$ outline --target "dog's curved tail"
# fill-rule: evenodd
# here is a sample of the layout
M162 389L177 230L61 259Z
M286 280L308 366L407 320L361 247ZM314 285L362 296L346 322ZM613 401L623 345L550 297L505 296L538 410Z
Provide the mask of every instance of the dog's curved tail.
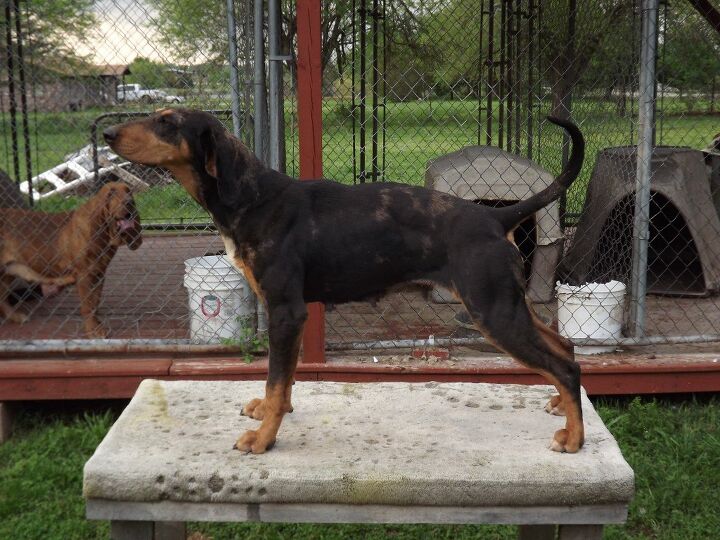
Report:
M521 222L529 216L560 197L563 192L567 190L579 174L584 160L585 140L579 128L572 122L548 116L549 121L564 128L570 135L572 142L572 150L570 158L563 170L550 186L529 198L507 207L491 209L494 217L502 224L506 231L512 230Z

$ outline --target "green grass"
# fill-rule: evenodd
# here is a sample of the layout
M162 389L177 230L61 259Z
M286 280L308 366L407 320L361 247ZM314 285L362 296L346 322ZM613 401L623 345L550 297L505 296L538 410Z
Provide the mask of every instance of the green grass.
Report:
M387 103L387 116L385 162L385 176L387 180L423 186L426 167L429 160L469 145L478 144L477 123L477 105L471 101L423 101L423 102ZM606 147L636 144L637 137L636 116L621 118L614 113L613 106L607 102L586 100L575 103L573 117L580 124L586 139L586 159L579 178L568 192L568 212L581 211L597 152ZM353 179L353 145L352 118L346 104L325 100L323 117L324 171L326 177L348 182ZM686 116L667 113L662 119L662 131L658 128L658 144L673 146L687 146L699 149L704 148L718 128L718 116ZM541 145L534 149L533 160L556 175L561 167L562 129L545 122L541 128ZM498 114L495 110L492 143L498 145ZM525 154L527 146L527 137L524 132L520 138L519 153ZM367 167L370 168L370 135L367 134ZM354 152L359 157L359 140L356 135ZM485 145L486 139L483 131L480 142ZM542 110L549 111L549 103Z
M607 537L612 539L631 538L655 538L671 540L707 539L720 537L720 514L717 503L720 468L720 402L715 398L707 403L689 402L672 403L644 402L637 399L624 406L608 403L599 405L599 411L608 428L618 440L624 455L636 473L636 496L630 508L628 524L624 527L609 527Z
M720 482L720 403L716 397L697 400L600 400L596 406L635 471L637 493L626 525L606 527L605 538L610 539L703 540L720 536L720 514L717 507L717 491ZM85 521L81 491L82 467L113 422L119 409L103 405L90 410L56 412L47 406L19 410L16 432L10 441L0 447L0 537L16 540L93 539L108 538L108 523ZM190 523L188 532L199 531L215 540L242 538L250 540L305 538L324 540L353 538L384 539L509 539L515 537L516 529L510 526L352 525L244 524Z
M135 198L141 218L145 222L161 223L176 222L205 222L209 221L207 214L187 193L178 183L164 186L155 187L143 192L135 194ZM87 200L81 197L74 196L70 197L52 197L39 201L36 206L37 209L49 212L59 212L73 209Z
M15 539L78 539L107 537L108 527L103 523L90 522L83 519L83 501L80 495L82 467L106 432L114 419L110 412L79 414L67 417L55 417L47 420L38 414L20 415L17 437L0 447L0 538Z
M386 180L423 185L426 165L430 159L477 143L477 104L473 101L431 100L433 101L387 102L384 161ZM581 124L587 140L587 158L581 175L568 194L568 211L577 212L581 210L597 151L610 146L633 144L636 138L635 113L627 117L619 117L612 102L593 99L577 99L574 104L574 118ZM46 170L62 162L65 155L89 143L91 122L107 110L92 109L79 112L30 114L31 145L33 174ZM327 98L323 103L324 176L346 183L353 183L353 152L359 158L359 140L357 133L353 144L352 117L348 102ZM686 105L678 99L666 99L664 112L658 131L658 144L704 148L712 135L718 131L718 117L710 115L685 115ZM174 220L204 220L207 216L179 187L158 187L137 196L139 211L146 222ZM542 129L541 145L535 148L533 159L545 168L555 173L560 169L561 130L546 123ZM297 132L292 111L292 101L286 103L286 142L289 174L298 174ZM9 114L0 118L0 128L5 135L4 147L0 147L0 168L12 174L13 167L9 143ZM48 200L39 207L51 211L72 208L81 201L77 198ZM498 113L496 109L493 138L494 144L498 142ZM21 175L24 179L24 146L21 139ZM520 141L521 154L525 152L527 141L524 134ZM367 167L370 167L370 137L368 133ZM221 104L197 104L193 106L210 106L222 108ZM543 103L542 110L550 110L550 103ZM100 128L116 121L110 118ZM368 116L368 131L372 126Z

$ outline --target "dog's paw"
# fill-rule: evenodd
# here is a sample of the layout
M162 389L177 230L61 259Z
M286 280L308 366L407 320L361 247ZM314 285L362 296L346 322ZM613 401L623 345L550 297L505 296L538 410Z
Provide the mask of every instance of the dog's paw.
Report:
M85 328L87 337L90 339L104 339L108 337L109 333L107 329L103 324L98 321L93 322L87 322Z
M544 410L550 414L558 416L564 416L566 415L564 406L559 395L553 395L545 407Z
M250 417L257 420L263 420L265 413L265 405L263 399L255 398L243 407L241 411L241 415Z
M583 440L571 440L573 439L567 429L561 429L555 432L553 439L550 445L550 449L556 452L575 453L579 451L583 444Z
M233 448L246 453L261 454L269 450L274 446L275 442L274 438L267 440L263 437L260 430L248 430L238 439Z

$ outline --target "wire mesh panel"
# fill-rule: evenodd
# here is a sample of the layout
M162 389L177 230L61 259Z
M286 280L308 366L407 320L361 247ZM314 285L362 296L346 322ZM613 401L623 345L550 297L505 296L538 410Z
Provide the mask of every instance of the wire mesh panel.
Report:
M711 23L713 14L700 7L694 8L692 3L670 2L661 4L658 10L657 105L656 124L652 134L654 147L649 214L647 273L648 307L644 324L647 335L690 335L715 339L720 333L720 300L717 294L720 288L720 247L717 240L720 230L717 176L712 174L713 157L706 151L716 136L718 124L716 113L716 86L720 68L720 32Z
M241 285L218 255L224 248L207 214L165 170L128 163L108 149L102 134L107 127L167 107L191 107L213 112L232 131L252 147L254 125L252 92L254 53L252 3L151 0L73 0L69 2L4 0L0 98L3 145L0 154L0 207L14 209L1 211L0 264L0 340L124 338L134 340L162 339L222 343L253 342L255 299L248 285ZM217 262L204 270L185 262L202 256ZM238 61L229 62L231 47ZM245 293L231 293L233 287Z
M575 120L587 139L586 161L579 178L557 204L542 210L515 232L535 309L547 322L558 318L555 294L533 294L532 279L554 292L556 279L578 286L586 282L620 280L627 288L626 300L621 302L620 325L609 319L607 326L624 327L623 337L640 336L628 318L633 297L633 232L638 134L639 80L643 10L641 2L594 2L510 0L354 1L332 16L344 37L325 63L325 171L328 176L347 183L393 181L439 188L486 205L507 205L528 196L559 172L569 155L568 137L544 120L547 114ZM713 138L718 34L689 3L664 2L657 18L657 112L654 144L693 148L685 154L657 150L652 159L653 186L650 202L648 266L644 334L671 341L678 336L717 339L717 251L704 240L712 237L717 213L717 184L699 163L711 160L700 152ZM405 345L430 336L461 339L478 337L459 303L437 290L393 294L378 303L340 306L327 314L330 347L375 347L377 343ZM498 148L493 159L475 159L488 144ZM540 223L556 223L560 234L550 236ZM606 192L616 183L620 194L610 204Z

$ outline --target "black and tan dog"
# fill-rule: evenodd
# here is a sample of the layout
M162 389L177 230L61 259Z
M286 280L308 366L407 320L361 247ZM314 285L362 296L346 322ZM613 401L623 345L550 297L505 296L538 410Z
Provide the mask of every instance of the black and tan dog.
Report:
M507 236L521 221L559 197L578 175L584 158L584 139L572 123L550 119L570 132L573 142L571 159L558 178L546 190L512 206L494 209L422 188L390 183L373 183L349 186L326 180L300 182L264 166L209 113L182 109L165 109L145 118L108 128L103 135L115 152L136 163L165 166L212 218L224 240L228 254L266 304L269 315L270 360L265 398L252 400L242 412L263 422L258 429L245 432L235 444L238 449L261 454L273 445L284 414L291 410L291 389L306 315L306 302L343 303L380 295L399 285L438 283L452 290L463 303L479 329L501 349L550 380L558 390L546 409L566 415L566 428L556 431L551 447L557 451L577 452L585 441L580 398L580 369L574 360L572 344L542 323L526 304L521 254Z
M13 322L23 323L28 316L9 306L7 300L14 277L18 277L28 282L42 285L44 291L50 291L74 284L77 289L86 335L92 338L104 338L107 333L97 316L106 271L119 246L125 244L131 249L137 249L142 243L140 222L130 188L122 182L109 182L84 204L72 212L50 213L20 209L0 209L0 313Z

